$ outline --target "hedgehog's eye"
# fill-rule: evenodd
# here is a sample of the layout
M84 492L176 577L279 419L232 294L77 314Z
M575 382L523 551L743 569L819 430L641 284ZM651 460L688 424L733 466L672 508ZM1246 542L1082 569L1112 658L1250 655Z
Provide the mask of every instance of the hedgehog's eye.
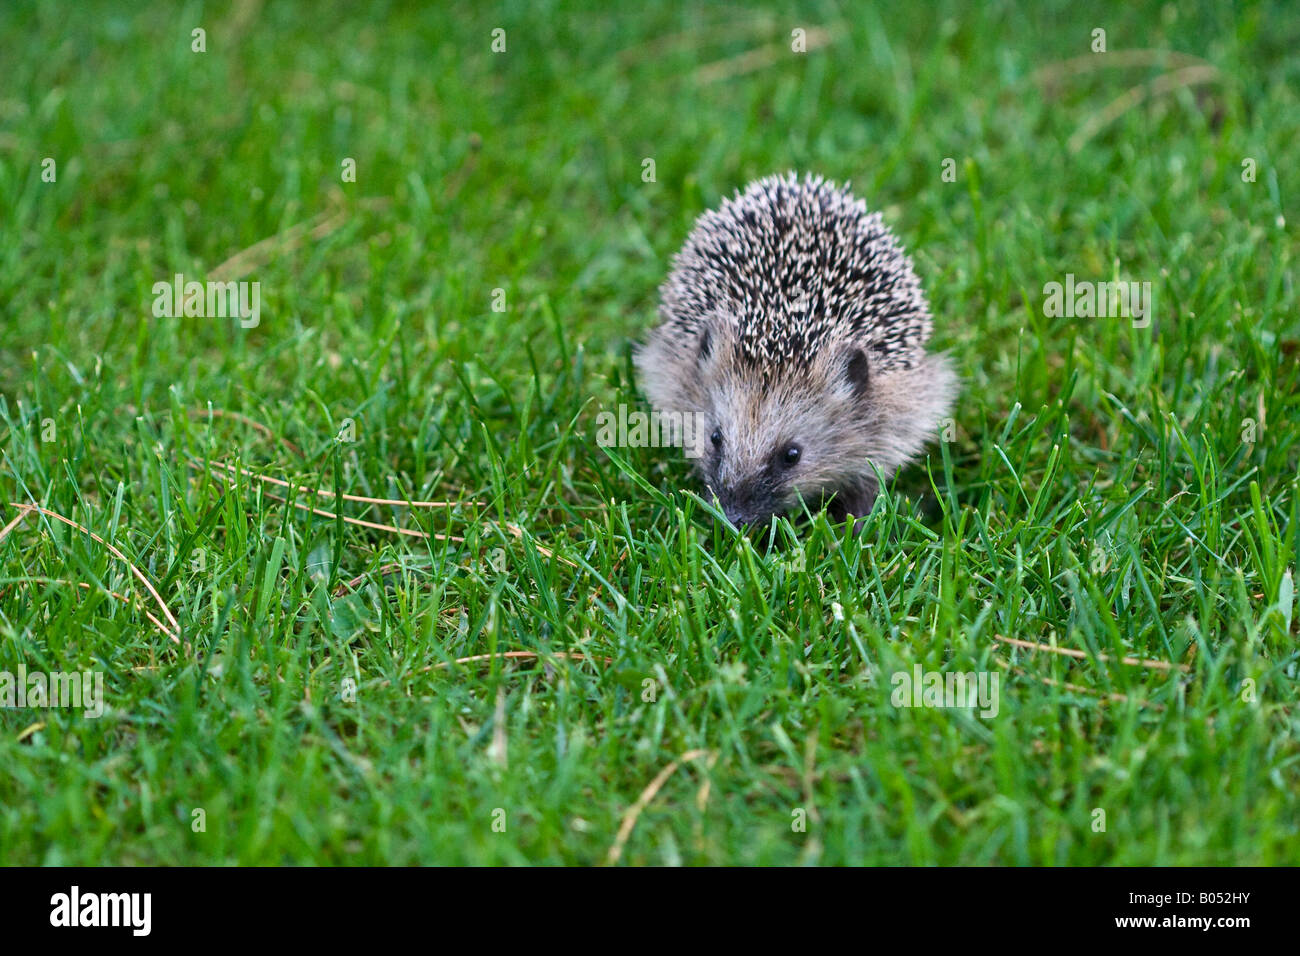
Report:
M800 460L801 454L801 448L797 445L792 444L786 448L782 457L783 464L787 467L792 467Z
M710 436L710 440L715 448L720 448L723 441L723 436L720 429L715 429Z

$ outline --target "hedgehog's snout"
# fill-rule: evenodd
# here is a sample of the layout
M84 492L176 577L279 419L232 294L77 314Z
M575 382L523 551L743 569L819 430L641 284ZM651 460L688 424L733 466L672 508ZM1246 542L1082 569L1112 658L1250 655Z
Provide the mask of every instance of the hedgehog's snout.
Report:
M718 502L728 521L739 528L765 523L772 517L776 510L771 495L763 490L757 482L743 481L733 485L719 487L717 494Z
M758 522L758 518L756 512L733 504L729 506L724 504L723 510L727 520L738 528L744 528Z

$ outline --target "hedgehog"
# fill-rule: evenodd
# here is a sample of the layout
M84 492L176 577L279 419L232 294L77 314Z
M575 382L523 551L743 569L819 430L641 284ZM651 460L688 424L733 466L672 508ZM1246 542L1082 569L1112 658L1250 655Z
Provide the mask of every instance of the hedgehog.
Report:
M869 515L883 480L919 456L949 411L958 387L949 357L924 350L932 328L929 305L910 259L886 224L845 186L794 172L758 180L698 219L660 289L659 322L633 354L644 392L659 416L696 424L683 431L698 477L728 520L739 527L760 525L800 507L825 508L838 521Z

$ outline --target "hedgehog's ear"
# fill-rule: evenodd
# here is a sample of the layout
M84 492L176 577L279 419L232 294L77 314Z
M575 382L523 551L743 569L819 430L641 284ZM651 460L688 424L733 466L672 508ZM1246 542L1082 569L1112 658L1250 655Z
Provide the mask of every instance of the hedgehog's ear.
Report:
M713 346L712 335L712 330L708 325L704 325L700 333L698 343L697 360L701 365L708 360L711 355Z
M870 381L869 363L866 354L861 348L853 347L847 351L844 361L844 377L852 389L855 397L862 398L868 393Z

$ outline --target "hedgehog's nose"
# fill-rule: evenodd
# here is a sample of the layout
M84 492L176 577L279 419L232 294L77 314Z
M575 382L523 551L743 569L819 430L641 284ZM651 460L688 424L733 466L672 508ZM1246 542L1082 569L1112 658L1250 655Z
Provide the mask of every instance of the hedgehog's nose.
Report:
M742 525L744 511L737 502L734 489L724 486L715 492L715 503L722 511L728 521L738 527Z
M738 528L760 523L768 516L758 503L752 489L742 485L734 487L723 487L718 494L719 503L727 520Z
M743 527L750 523L751 517L745 510L735 506L728 507L724 506L723 510L726 517L729 522L737 527Z

